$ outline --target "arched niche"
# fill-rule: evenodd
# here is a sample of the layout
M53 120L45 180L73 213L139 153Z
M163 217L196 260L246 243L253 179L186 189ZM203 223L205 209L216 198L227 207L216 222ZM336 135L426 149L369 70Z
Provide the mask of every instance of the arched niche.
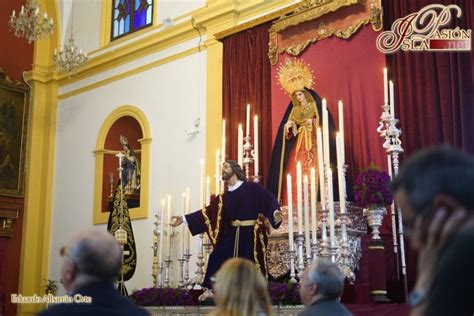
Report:
M119 152L122 148L119 140L121 135L126 137L130 146L135 152L141 164L141 185L139 195L139 202L134 204L129 210L131 219L148 218L149 194L150 149L151 140L149 124L144 114L138 107L130 105L126 105L118 108L109 114L102 125L97 140L96 147L94 151L95 159L95 176L94 197L93 224L100 224L107 223L109 215L108 207L110 192L110 173L114 173L114 187L116 186L118 178L118 160L115 154Z

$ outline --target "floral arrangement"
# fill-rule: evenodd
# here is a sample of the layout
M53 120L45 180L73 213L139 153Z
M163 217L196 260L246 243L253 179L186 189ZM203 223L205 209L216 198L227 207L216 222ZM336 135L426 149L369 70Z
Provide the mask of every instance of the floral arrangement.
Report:
M193 297L189 291L183 289L171 288L146 288L144 289L135 291L130 297L137 305L146 306L188 306L197 305Z
M130 297L137 305L144 306L189 306L198 305L197 297L194 296L190 291L174 288L145 288L140 290L135 291ZM274 282L269 282L268 285L269 294L273 305L297 305L301 304L301 301L298 290L299 288L298 284Z
M376 166L371 164L368 169L361 173L357 178L354 185L355 204L365 208L375 208L392 204L393 198L390 188L390 178L388 174Z
M288 283L272 282L268 282L268 286L270 297L272 304L277 305L297 305L302 304L301 299L299 295L299 285L296 283Z

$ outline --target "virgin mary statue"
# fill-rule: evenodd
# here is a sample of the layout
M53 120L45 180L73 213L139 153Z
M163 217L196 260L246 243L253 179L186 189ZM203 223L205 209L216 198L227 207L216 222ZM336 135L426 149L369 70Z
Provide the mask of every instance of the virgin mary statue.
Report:
M322 124L322 104L320 96L311 89L313 85L313 74L309 66L301 60L295 59L286 59L278 70L278 81L280 86L291 98L278 130L275 142L273 147L267 184L269 190L274 193L281 205L287 205L286 174L292 174L293 199L296 203L296 167L298 160L302 166L302 175L309 175L312 167L318 172L317 138L316 136L317 130ZM335 125L332 117L329 112L330 151L331 165L333 168L336 155L335 136Z

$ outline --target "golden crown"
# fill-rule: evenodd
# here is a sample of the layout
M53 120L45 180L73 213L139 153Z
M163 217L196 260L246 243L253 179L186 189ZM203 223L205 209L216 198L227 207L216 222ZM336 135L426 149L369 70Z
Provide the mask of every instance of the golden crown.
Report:
M277 72L277 76L280 87L284 90L291 96L295 92L299 90L303 90L305 87L311 89L313 85L313 81L314 77L311 68L302 60L294 58L293 59L287 58L280 66Z

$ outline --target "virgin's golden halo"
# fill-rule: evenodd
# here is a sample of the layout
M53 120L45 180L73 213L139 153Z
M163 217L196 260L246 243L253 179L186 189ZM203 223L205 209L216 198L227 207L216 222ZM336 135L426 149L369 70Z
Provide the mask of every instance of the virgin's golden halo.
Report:
M293 59L287 58L280 66L277 72L277 76L279 84L286 92L290 97L295 91L302 90L306 87L306 88L311 89L313 85L313 81L314 77L312 71L309 66L302 60L294 58Z

